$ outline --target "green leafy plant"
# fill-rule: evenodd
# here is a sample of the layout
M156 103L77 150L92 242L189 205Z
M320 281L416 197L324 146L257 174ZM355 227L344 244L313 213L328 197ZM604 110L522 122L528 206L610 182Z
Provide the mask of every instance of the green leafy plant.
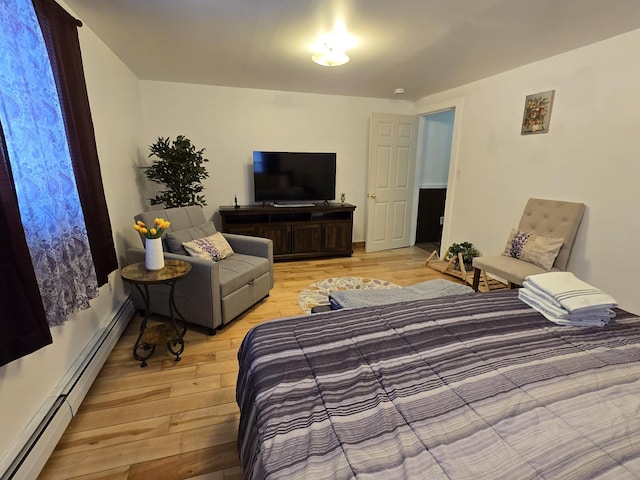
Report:
M150 152L149 157L157 157L150 166L145 168L145 175L149 180L166 186L166 188L157 193L155 197L150 199L151 205L163 204L167 208L179 207L193 205L206 206L205 196L201 194L203 189L202 180L209 176L207 171L203 164L209 160L203 157L204 149L196 150L189 139L179 134L173 142L168 138L159 137L155 143L149 146Z
M447 251L445 258L447 260L454 258L454 264L455 268L459 269L458 253L462 253L463 262L470 265L474 257L480 256L480 252L474 247L472 243L468 242L463 242L461 243L453 243Z

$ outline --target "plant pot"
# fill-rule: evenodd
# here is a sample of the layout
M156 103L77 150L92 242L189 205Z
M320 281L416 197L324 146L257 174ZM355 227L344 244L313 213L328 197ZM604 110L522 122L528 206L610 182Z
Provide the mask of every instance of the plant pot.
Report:
M153 238L155 239L145 238L145 265L148 270L158 270L162 269L165 265L164 261L164 257L161 238Z

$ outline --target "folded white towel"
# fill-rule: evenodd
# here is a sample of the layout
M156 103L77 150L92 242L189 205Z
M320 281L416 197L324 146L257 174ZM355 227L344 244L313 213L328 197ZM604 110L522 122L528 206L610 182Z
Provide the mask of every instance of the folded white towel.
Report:
M615 312L608 308L592 309L586 312L576 313L570 313L565 309L547 301L537 295L527 288L521 288L518 293L519 299L536 310L546 318L554 323L561 325L579 326L583 327L596 326L601 327L606 325L610 319L615 317Z
M522 283L525 289L528 295L535 297L538 302L550 306L552 306L570 316L573 315L586 315L593 311L598 312L604 309L608 309L611 307L607 304L603 305L599 304L575 310L573 312L569 312L565 307L552 296L529 281L526 280Z
M527 276L524 283L525 288L533 288L541 291L553 298L557 303L569 312L585 311L596 308L613 308L617 307L617 303L614 298L591 285L579 279L572 272L551 272Z

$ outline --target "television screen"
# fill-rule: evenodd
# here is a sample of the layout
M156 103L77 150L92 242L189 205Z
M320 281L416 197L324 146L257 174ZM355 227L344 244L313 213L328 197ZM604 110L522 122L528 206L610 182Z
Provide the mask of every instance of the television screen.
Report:
M282 202L329 201L335 199L336 160L336 153L304 152L275 152L253 151L254 195L256 202Z

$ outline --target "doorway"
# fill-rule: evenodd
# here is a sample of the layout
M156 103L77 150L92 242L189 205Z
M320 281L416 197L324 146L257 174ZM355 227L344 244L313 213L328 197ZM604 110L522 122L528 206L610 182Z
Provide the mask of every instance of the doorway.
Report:
M445 208L451 157L455 109L451 108L446 110L427 114L422 116L421 129L421 154L418 160L419 170L418 186L419 190L416 229L416 236L415 245L430 253L434 250L440 251L445 215Z

